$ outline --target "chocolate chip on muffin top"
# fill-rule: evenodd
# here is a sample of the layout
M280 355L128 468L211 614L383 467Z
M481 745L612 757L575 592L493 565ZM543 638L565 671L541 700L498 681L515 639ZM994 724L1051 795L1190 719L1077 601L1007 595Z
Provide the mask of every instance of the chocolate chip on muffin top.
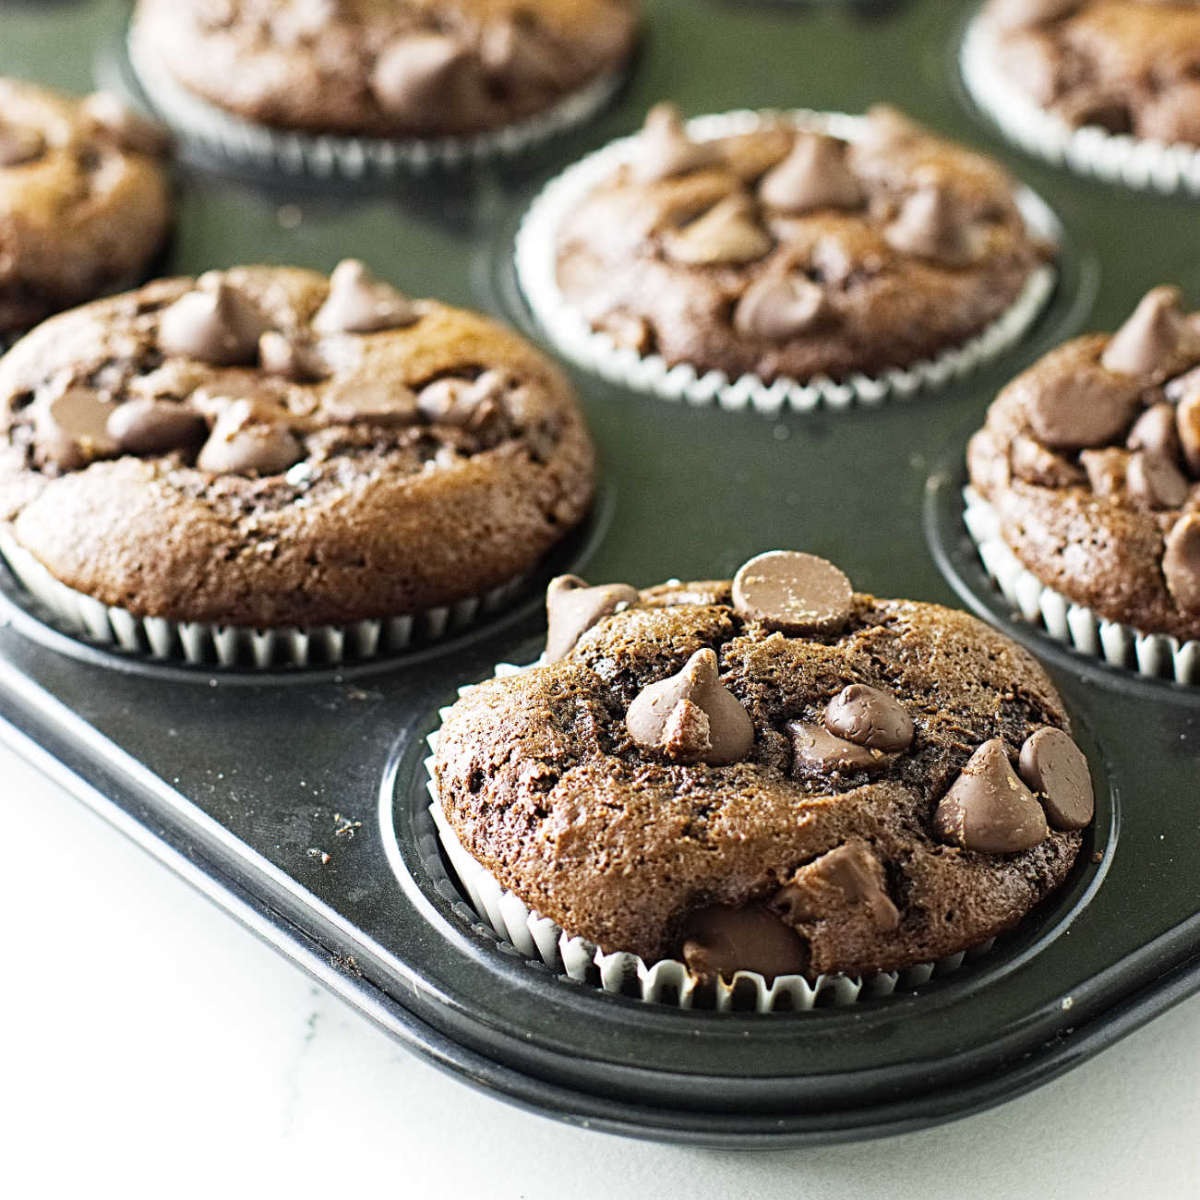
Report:
M290 268L246 267L169 280L59 316L16 345L0 363L0 514L17 540L68 586L142 614L240 624L333 623L410 611L481 592L526 569L584 514L592 491L592 449L568 387L559 373L520 339L481 317L430 301L413 301L354 261L343 262L330 277Z
M672 105L659 105L648 114L643 132L632 141L625 161L565 218L557 233L557 287L593 327L640 354L659 353L666 362L771 380L783 376L801 379L904 366L971 338L1012 305L1051 249L1030 232L1016 202L1014 184L995 163L931 135L892 109L875 108L845 137L768 114L753 132L697 141Z
M1151 289L1116 334L1081 336L1054 350L1008 385L990 408L985 428L973 437L968 454L972 483L999 512L1002 535L1024 565L1046 584L1103 616L1144 630L1191 638L1200 637L1200 564L1191 550L1200 496L1200 318L1183 310L1181 293L1174 287Z
M608 951L631 951L648 960L681 956L695 974L865 972L898 968L965 949L1012 925L1065 878L1095 804L1086 761L1070 737L1068 718L1048 678L1029 654L971 617L938 607L850 593L837 626L779 629L773 619L779 597L789 617L817 575L845 577L815 556L777 552L748 562L738 579L761 576L769 563L773 601L751 609L735 581L665 585L629 595L627 585L585 589L578 580L551 587L548 603L554 652L533 668L471 690L448 712L439 736L433 772L444 813L467 851L532 908ZM565 612L563 595L593 601Z

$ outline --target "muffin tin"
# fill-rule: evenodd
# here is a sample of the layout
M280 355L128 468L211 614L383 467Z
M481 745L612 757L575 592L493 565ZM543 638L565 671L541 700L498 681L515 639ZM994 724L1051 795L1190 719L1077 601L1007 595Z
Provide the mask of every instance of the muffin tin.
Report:
M1037 355L1085 327L1112 328L1147 286L1169 279L1200 295L1200 259L1189 258L1195 210L1187 200L1122 193L1017 156L967 104L954 71L962 15L943 3L795 6L703 0L647 0L647 42L623 98L593 124L515 160L464 173L433 173L377 191L313 188L180 166L180 218L167 269L188 272L245 261L293 262L323 269L356 254L405 289L493 312L540 339L514 281L511 250L523 211L542 183L577 157L635 127L651 102L668 95L692 112L790 104L854 112L881 98L1005 161L1057 211L1066 233L1057 291L1026 339L971 376L897 406L774 416L654 403L578 370L573 374L601 450L606 485L593 520L541 573L575 569L596 581L728 576L750 554L779 545L835 558L861 591L966 604L1032 648L1055 674L1098 778L1098 817L1068 885L990 952L911 990L798 1013L686 1012L579 987L528 961L473 918L437 849L425 793L425 740L458 686L487 676L498 661L529 661L540 649L538 596L449 640L355 668L254 673L156 665L58 632L11 576L0 573L0 736L400 1041L468 1081L524 1106L584 1125L666 1140L725 1146L772 1146L851 1139L925 1126L999 1102L1065 1070L1200 986L1200 812L1196 799L1200 690L1148 679L1075 655L1012 618L980 567L961 520L962 450L1000 384ZM83 91L92 79L128 79L120 45L126 4L98 1L5 7L0 69Z

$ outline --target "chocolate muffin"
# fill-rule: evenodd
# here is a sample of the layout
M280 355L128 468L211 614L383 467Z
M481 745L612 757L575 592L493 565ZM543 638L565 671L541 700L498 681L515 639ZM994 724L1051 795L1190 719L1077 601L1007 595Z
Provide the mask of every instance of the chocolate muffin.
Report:
M677 108L662 104L650 111L642 132L550 186L563 190L553 206L556 224L531 217L521 237L554 243L550 279L539 279L537 246L529 246L521 279L538 313L554 333L563 305L624 352L659 356L667 369L679 365L764 381L849 377L910 366L968 342L1012 308L1053 255L1053 248L1027 225L1014 183L996 163L928 133L891 108L874 108L864 119L797 114L731 114L683 123Z
M100 92L79 101L21 81L0 78L0 295L0 336L29 327L48 314L91 298L111 287L132 284L161 247L169 223L169 193L161 161L167 147L162 131L111 96Z
M501 128L543 112L597 80L617 71L632 51L637 23L636 0L365 0L139 0L131 38L137 62L163 69L187 91L224 111L270 128L308 133L395 138L467 135Z
M564 376L520 338L482 317L429 300L413 301L348 259L328 277L308 270L258 266L170 279L60 315L21 340L0 363L0 531L70 589L140 617L262 628L330 625L409 614L481 594L530 569L587 512L593 491L593 448Z
M1163 286L1150 291L1116 335L1088 334L1058 347L1009 384L990 407L985 426L971 440L968 456L971 483L993 508L1004 543L1043 584L1106 619L1184 639L1200 638L1200 370L1200 314L1184 314L1178 289Z
M1200 145L1200 6L1183 0L989 0L980 19L989 63L1011 88L1073 129L1094 125L1107 131L1170 144Z
M731 582L670 583L639 592L625 585L590 587L571 577L550 587L548 653L535 667L470 689L445 715L432 768L442 812L464 849L527 905L607 952L628 951L650 963L675 956L700 980L752 971L768 977L892 971L964 951L1013 926L1066 879L1095 808L1090 774L1059 696L1035 659L973 617L938 606L855 594L838 568L808 554L775 551L750 560Z

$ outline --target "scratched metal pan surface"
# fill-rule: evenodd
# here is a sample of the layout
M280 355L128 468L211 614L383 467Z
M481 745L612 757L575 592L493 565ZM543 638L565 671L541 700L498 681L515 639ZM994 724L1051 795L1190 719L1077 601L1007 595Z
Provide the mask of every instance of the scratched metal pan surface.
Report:
M480 626L402 657L351 668L248 675L151 665L58 633L7 574L0 585L0 735L397 1039L477 1087L562 1120L663 1140L741 1147L841 1141L930 1125L994 1104L1068 1069L1200 986L1200 808L1194 787L1200 692L1123 674L1061 649L1011 619L973 559L957 500L963 448L999 384L1041 352L1084 327L1112 328L1147 286L1171 279L1200 299L1192 204L1089 182L1012 152L965 100L954 63L965 10L938 1L856 5L647 0L647 39L624 90L598 119L518 160L356 192L239 176L207 161L178 167L179 222L164 269L186 273L251 260L329 268L344 255L360 256L408 291L490 311L543 341L513 281L512 246L521 215L540 184L584 153L634 129L650 103L671 96L691 114L772 105L855 112L887 99L948 134L995 153L1052 206L1065 228L1061 269L1053 299L1026 338L975 374L936 391L868 410L762 415L666 404L572 371L602 453L605 481L596 514L544 569L636 583L726 575L757 550L802 547L837 560L860 590L964 605L1025 640L1047 663L1074 711L1099 784L1098 819L1066 888L987 955L919 989L846 1007L767 1015L679 1011L572 985L531 964L470 921L437 853L425 807L423 741L457 687L538 652L538 596ZM83 92L96 79L130 85L120 46L128 6L113 0L0 3L0 71Z

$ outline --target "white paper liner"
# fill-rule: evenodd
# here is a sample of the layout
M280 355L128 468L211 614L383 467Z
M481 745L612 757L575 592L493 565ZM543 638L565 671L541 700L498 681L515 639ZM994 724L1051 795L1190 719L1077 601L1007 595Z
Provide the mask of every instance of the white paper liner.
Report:
M200 622L177 622L162 618L137 616L122 608L109 606L60 582L7 532L0 532L0 552L19 581L70 632L107 646L159 660L180 660L192 665L267 669L283 666L333 666L402 651L443 638L472 624L478 617L509 605L528 580L528 571L483 594L409 615L334 625L261 629Z
M735 379L718 370L702 371L686 363L670 367L660 355L641 355L633 348L619 346L609 334L593 330L584 315L563 296L557 281L557 233L563 221L591 191L627 160L636 142L637 134L614 142L579 161L548 183L527 211L516 238L515 261L519 283L530 308L559 350L578 364L615 383L668 400L740 410L749 407L768 415L787 407L806 412L823 405L840 410L856 403L870 407L890 398L906 398L924 388L936 388L965 375L1016 342L1031 325L1053 292L1057 273L1047 264L1034 269L1013 305L975 337L928 360L867 375L859 372L839 381L823 376L802 380L783 376L770 383L751 373ZM864 117L807 110L743 110L694 118L686 124L689 135L698 141L750 132L770 121L788 120L801 129L825 132L850 141L860 136ZM1058 243L1062 229L1049 207L1028 188L1019 188L1015 197L1029 228L1042 238Z
M1185 143L1171 144L1110 132L1099 126L1076 127L1038 105L1031 97L1012 84L998 67L998 59L992 52L994 37L986 22L978 18L970 23L961 48L960 65L965 86L977 105L994 121L1006 137L1028 152L1081 174L1136 189L1200 195L1200 148Z
M966 961L978 958L993 949L994 939L934 962L857 978L838 973L818 976L813 982L800 975L777 976L772 982L757 972L738 971L730 981L719 977L714 985L699 984L680 960L662 960L649 965L642 957L626 952L604 953L596 944L565 932L558 924L529 907L468 854L442 812L431 756L426 761L431 814L443 849L475 912L498 936L513 946L521 955L579 983L649 1002L689 1009L701 1003L718 1011L750 1010L761 1013L776 1011L808 1011L819 1005L847 1005L920 986L934 977L954 972ZM496 677L506 677L531 668L499 663L495 668ZM435 755L440 730L426 738L431 752ZM463 697L479 685L468 685L458 690ZM438 712L443 721L451 710L447 706Z
M321 134L271 128L223 110L179 84L152 52L141 48L135 30L127 38L130 63L149 100L168 127L207 153L260 170L354 181L404 172L423 172L435 167L454 167L486 159L512 157L590 119L608 104L625 77L624 67L607 73L569 94L547 110L498 129L467 136L394 139Z
M1100 617L1090 608L1075 602L1045 585L1018 560L1001 535L999 518L994 508L970 486L964 488L964 522L987 572L1006 600L1026 622L1038 626L1052 637L1086 655L1099 658L1113 666L1131 670L1145 676L1171 679L1182 684L1200 684L1200 641L1184 641L1168 635L1145 632L1132 626Z

